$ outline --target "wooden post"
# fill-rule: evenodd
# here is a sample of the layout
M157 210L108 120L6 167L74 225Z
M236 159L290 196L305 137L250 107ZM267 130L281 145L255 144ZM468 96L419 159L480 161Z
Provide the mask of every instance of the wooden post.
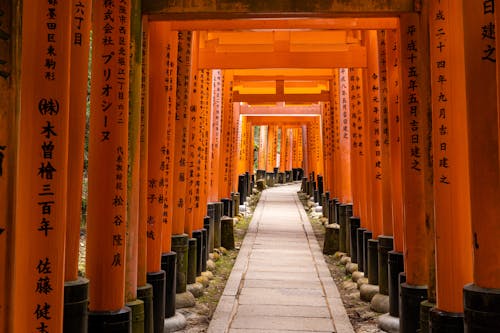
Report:
M361 97L361 69L353 69L349 69L349 83L350 109L351 141L351 178L353 197L353 215L361 218L363 199L363 187L364 185L361 180L361 155L362 149L361 141L363 137L362 133L363 125L362 121L363 105L364 105Z
M341 177L340 148L340 109L339 74L339 70L335 68L332 80L330 82L330 100L333 123L332 127L333 129L333 136L332 134L333 146L332 150L333 158L333 198L337 198L340 199L341 195Z
M394 251L402 253L404 248L403 221L403 204L401 162L402 147L401 146L401 107L402 103L401 92L401 42L397 30L390 30L386 32L386 44L388 76L387 78L388 84L389 134L390 132L390 155L392 214L394 241Z
M228 198L230 195L230 179L231 157L231 148L233 119L232 98L232 73L228 71L225 71L223 81L223 99L222 106L221 129L221 135L220 158L219 171L220 175L219 182L219 199L224 198Z
M377 34L375 30L366 31L367 43L368 68L366 72L366 76L367 94L365 95L367 106L367 113L368 117L366 119L368 140L367 145L368 156L367 157L367 177L370 190L368 202L372 226L371 230L375 239L383 233L382 225L382 137L380 127L382 115L380 100L379 60Z
M267 155L268 143L268 126L262 126L261 124L260 129L259 143L258 160L258 169L261 170L266 170L267 166L267 161L268 153Z
M12 312L9 308L9 303L12 298L12 288L9 287L12 280L14 257L12 244L14 223L14 189L17 172L16 168L17 144L19 129L18 123L20 106L16 99L19 88L19 78L17 74L21 65L19 52L21 48L21 12L20 1L12 1L2 0L0 4L0 28L3 33L0 39L0 264L3 268L0 273L0 323L0 331L11 332L13 317Z
M321 103L322 109L322 133L323 143L324 169L325 191L331 191L333 182L332 181L333 176L332 149L333 141L332 136L333 130L332 128L333 116L330 109L330 103L328 102L326 103Z
M413 331L419 327L419 302L427 297L432 301L433 279L432 275L434 263L430 256L433 252L434 245L433 238L433 219L429 200L432 204L432 189L428 187L431 183L428 152L430 139L429 134L430 123L428 119L428 90L426 84L428 80L426 51L427 21L424 25L419 20L423 17L415 14L403 15L401 21L402 58L402 69L403 105L401 117L402 125L402 160L405 250L405 269L407 282L401 286L401 332L408 332ZM430 292L427 296L427 287Z
M208 200L211 202L216 202L219 198L219 171L220 163L221 141L221 130L222 108L222 96L223 92L222 85L222 74L221 70L213 70L212 79L212 103L210 119L211 128L210 129L210 149L209 153L210 159L210 174L209 193Z
M267 140L267 148L266 171L269 172L273 172L274 167L276 167L277 142L277 126L275 125L268 125Z
M12 236L14 251L12 280L8 284L12 290L9 313L9 332L27 332L45 330L62 331L63 321L64 256L65 246L67 206L66 202L68 172L67 167L68 150L70 69L70 23L71 2L41 4L35 1L24 1L22 15L22 50L20 90L19 100L22 101L19 120L19 133L13 133L8 142L0 151L2 155L2 181L16 181L15 222L11 230L3 230L1 237ZM4 46L8 42L7 55L2 47L2 58L8 55L15 57L16 25L2 26L0 28L0 41ZM17 78L15 73L16 65L14 61L0 65L0 83L4 88L7 84L13 93ZM0 23L12 22L16 8L9 6L6 17L0 16ZM14 135L18 136L17 167L17 179L12 167L15 146ZM6 101L16 110L13 98ZM7 123L2 123L1 127L12 125L3 116ZM8 139L2 130L1 140ZM12 113L11 121L15 119L17 112ZM7 214L13 212L7 207ZM8 29L4 36L3 28ZM13 202L7 199L6 204Z
M339 71L339 102L340 106L339 111L339 147L341 178L340 180L341 184L340 199L342 203L352 203L351 174L351 152L350 123L349 125L350 118L349 111L349 85L348 68L341 68Z
M472 251L468 244L472 238L471 234L469 197L468 156L465 77L462 13L461 1L453 3L433 1L430 9L429 24L432 35L431 42L431 68L433 128L434 184L436 235L436 276L437 280L436 297L436 305L437 309L432 317L437 325L447 319L455 322L455 326L463 329L463 300L462 289L465 284L472 282Z
M87 275L92 282L90 290L90 301L89 330L105 327L108 317L128 317L128 310L124 309L127 211L128 120L129 106L129 77L130 33L129 29L130 17L130 4L112 7L105 2L93 8L93 38L94 42L92 62L91 106L89 152L89 188L87 234ZM117 21L121 22L109 30L110 20Z
M499 197L500 199L499 132L498 91L497 74L498 68L498 8L498 2L485 0L478 2L463 1L465 62L465 77L467 97L467 127L469 150L470 198L473 254L473 284L465 286L464 291L465 331L470 332L478 330L493 331L500 314L498 306L490 306L490 304L497 304L499 297L500 278L496 272L500 258L498 251L498 241L500 233L500 226L496 223L489 223L489 221L497 221L500 214Z

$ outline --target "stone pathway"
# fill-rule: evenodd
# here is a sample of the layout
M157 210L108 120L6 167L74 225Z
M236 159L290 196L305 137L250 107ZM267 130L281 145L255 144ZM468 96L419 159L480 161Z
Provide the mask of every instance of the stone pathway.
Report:
M310 224L297 195L299 185L290 185L267 189L263 192L237 259L209 327L208 332L215 333L283 333L287 332L352 333L353 329L319 247Z

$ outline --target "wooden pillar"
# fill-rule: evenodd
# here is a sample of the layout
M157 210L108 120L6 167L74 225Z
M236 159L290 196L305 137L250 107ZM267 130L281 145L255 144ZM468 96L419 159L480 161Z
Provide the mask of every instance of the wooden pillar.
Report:
M311 171L309 161L309 151L308 147L309 145L308 138L309 130L307 125L302 125L302 131L301 135L302 139L301 144L302 150L302 167L304 170L304 174L307 178L308 177Z
M363 188L364 184L361 180L361 150L362 131L363 127L362 119L363 105L361 93L361 69L350 68L349 71L349 85L350 107L351 146L351 178L353 197L353 215L356 216L361 217L361 206L363 202Z
M237 168L239 159L238 152L238 145L239 141L238 139L240 124L240 103L233 103L231 98L232 112L231 143L230 172L229 176L230 184L230 192L238 192L238 175Z
M231 155L232 123L233 116L232 103L232 73L229 71L225 71L223 79L223 97L222 106L221 129L220 163L219 166L219 194L220 198L226 198L230 196L230 179Z
M126 252L127 198L128 129L129 91L129 10L129 6L111 7L105 3L93 8L93 38L96 42L93 47L92 66L91 107L89 151L89 188L87 234L87 275L92 282L89 309L94 312L109 311L119 311L124 305L124 285ZM119 16L124 18L113 30L108 29L110 19L117 20ZM112 11L112 17L108 14Z
M34 1L24 1L22 15L22 51L20 91L21 109L19 123L17 161L17 179L8 158L14 158L15 141L7 136L10 131L2 131L1 140L9 139L9 145L2 146L0 151L2 158L2 181L16 181L15 223L10 230L3 230L1 237L13 235L14 252L12 280L6 283L12 291L9 311L10 323L8 332L24 332L44 330L62 331L63 316L64 258L66 231L67 204L64 198L67 192L67 174L70 71L70 23L71 2L55 4L50 3L40 4ZM2 56L14 56L14 46L16 42L15 26L0 26L0 43L9 47L0 51ZM14 92L14 86L17 81L14 62L0 64L0 85L10 87L7 93ZM14 8L9 6L6 19L0 16L0 23L11 21ZM11 41L4 38L4 27L10 33ZM16 110L13 99L7 99L7 103ZM13 111L10 120L14 120L17 112ZM2 118L7 120L2 108ZM7 207L7 214L13 212ZM2 123L2 127L12 123Z
M241 119L239 129L239 135L237 147L238 147L238 151L237 158L238 156L237 167L237 175L243 174L247 171L249 171L248 166L248 161L249 155L248 150L249 146L248 142L250 138L250 134L248 126L248 116L241 116Z
M339 101L340 105L339 112L339 146L340 164L341 176L340 174L341 190L340 201L343 203L352 203L351 172L351 143L350 133L349 86L348 68L341 68L339 71Z
M221 140L221 134L222 102L223 89L222 88L222 70L213 70L212 79L212 106L210 116L210 148L209 152L210 158L210 170L209 195L208 200L215 203L219 198L219 174L220 162Z
M429 20L431 34L431 77L432 89L434 180L436 243L436 276L437 280L436 297L436 308L450 315L463 312L463 300L462 289L465 284L472 282L472 251L469 246L471 238L468 162L467 121L466 117L467 109L463 36L463 15L461 1L453 3L447 2L433 1L431 6Z
M469 148L470 199L473 255L473 284L464 288L465 324L465 331L473 332L480 327L487 331L493 331L499 316L498 306L491 306L488 304L498 304L500 283L500 278L496 272L500 262L500 255L498 251L498 241L500 233L500 226L490 221L497 221L500 214L499 200L500 196L499 135L498 86L496 74L498 70L498 21L498 8L493 1L463 2L464 26L465 74L467 105L467 128ZM474 303L474 298L481 301Z
M267 148L266 171L271 173L276 166L277 146L277 129L278 129L276 125L269 125L268 127L267 140Z
M147 19L143 19L142 42L142 59L141 98L141 121L140 144L140 154L139 207L138 251L137 276L137 288L144 288L147 283L147 226L148 212L147 208L148 188L148 151L149 109L149 23Z
M392 208L391 175L392 176L390 150L389 113L388 96L388 65L387 61L388 57L386 48L387 38L386 30L379 30L377 33L379 65L379 87L380 109L380 144L382 179L381 193L382 197L382 234L385 236L393 236Z
M259 141L258 162L258 169L261 170L266 170L267 164L267 156L268 142L267 144L268 136L268 126L262 126L261 124L260 128Z
M366 119L368 135L367 150L369 152L367 158L367 177L370 189L368 202L370 211L369 215L371 220L372 226L373 238L376 238L383 233L382 216L382 148L381 121L382 115L380 97L379 49L378 48L377 31L371 30L366 32L367 42L367 47L368 67L366 73L367 95L366 93L367 113L368 117Z
M202 73L197 69L198 47L198 32L193 32L192 44L191 67L191 76L189 82L189 105L188 118L189 134L187 154L185 164L186 162L186 190L184 199L185 207L185 213L184 232L188 237L192 238L193 224L194 220L196 183L198 176L199 168L201 163L197 155L201 137L201 98L202 82L204 78L201 77Z
M333 131L332 126L332 118L333 116L330 109L330 102L321 103L322 111L322 129L323 147L324 167L324 171L325 191L331 191L333 182L332 181L333 176L332 174L333 170L332 155L332 135Z
M126 272L125 285L125 296L127 305L133 309L135 306L143 307L142 302L136 302L137 296L139 231L140 187L140 157L141 115L142 55L142 15L140 15L140 8L141 2L138 0L131 1L131 30L130 91L129 133L128 158L127 193L127 219L128 223L127 228ZM75 4L80 2L75 0ZM82 78L82 83L86 80Z
M76 281L78 277L78 266L80 243L80 232L82 213L82 197L84 146L85 142L87 87L91 16L91 1L72 1L72 11L78 18L71 21L71 33L72 41L71 45L70 80L70 104L71 116L68 121L71 129L69 133L68 184L68 201L65 270L65 281Z
M340 103L339 86L339 70L335 68L331 84L330 95L331 107L331 111L333 115L333 177L334 175L333 184L334 182L333 191L333 198L340 199L341 195L341 174L340 151Z
M293 167L293 129L291 128L287 128L286 131L286 138L287 136L286 143L286 150L287 150L286 154L285 167L287 171L291 171Z
M175 183L173 191L173 197L174 201L172 235L181 235L184 233L185 211L186 175L187 170L186 166L189 142L189 91L191 67L192 31L179 31L178 36L178 58L182 61L178 61L176 99L175 136L174 164L173 183Z
M428 70L429 66L427 54L427 22L419 22L427 17L423 12L420 16L415 14L403 15L401 19L402 61L402 70L403 104L401 117L402 125L402 161L405 249L405 269L407 282L401 286L401 328L403 332L411 331L417 328L419 314L418 301L427 298L433 302L434 278L434 233L432 206L433 197L430 158L430 131L429 111Z
M280 144L279 157L280 155L279 167L279 171L281 172L285 172L286 168L286 161L285 163L287 153L286 148L286 130L284 126L280 124L279 128Z
M402 253L404 249L403 212L402 173L401 157L402 152L401 137L401 108L402 104L401 85L401 43L399 33L395 30L388 30L386 33L386 45L388 72L388 98L390 145L391 182L392 214L394 242L394 251Z
M20 22L21 14L20 1L12 1L2 0L0 4L0 25L2 33L0 40L0 264L3 268L0 272L0 320L0 330L6 332L12 331L13 312L9 309L9 303L13 293L11 286L14 258L12 243L13 242L15 185L16 175L16 165L19 110L20 106L16 99L19 87L19 78L16 73L21 66L19 53L21 46L21 26Z

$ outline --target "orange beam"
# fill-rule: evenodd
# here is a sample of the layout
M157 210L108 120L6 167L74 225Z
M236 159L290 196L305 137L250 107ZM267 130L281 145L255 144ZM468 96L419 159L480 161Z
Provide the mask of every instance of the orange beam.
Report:
M288 115L292 114L307 115L320 115L320 110L319 105L305 106L288 106L284 107L280 106L251 106L247 104L243 104L240 108L240 115L273 115L284 114Z
M338 30L389 29L393 29L397 28L398 22L397 18L327 18L307 19L297 18L295 19L275 19L253 20L245 20L239 19L235 20L223 19L217 19L190 21L179 20L175 21L169 21L172 30L229 30L276 29L334 29ZM155 16L149 18L154 20Z
M366 48L359 46L350 46L345 50L325 52L288 52L284 51L266 52L216 52L210 49L200 49L198 67L208 69L243 69L286 68L327 68L350 67L366 67Z
M262 104L283 102L290 103L315 103L329 100L329 94L326 90L319 94L240 94L239 91L234 91L233 96L234 102L243 102L251 104Z

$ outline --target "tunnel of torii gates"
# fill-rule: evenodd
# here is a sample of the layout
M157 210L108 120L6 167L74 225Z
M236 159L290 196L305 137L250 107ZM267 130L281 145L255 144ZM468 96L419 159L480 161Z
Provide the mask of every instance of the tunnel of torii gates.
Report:
M497 332L500 319L499 128L495 25L498 13L494 0L366 1L321 0L307 1L158 1L148 0L70 1L0 0L0 332L62 332L104 332L162 332L163 319L175 315L175 293L185 293L187 283L206 269L207 254L219 245L214 240L223 200L228 208L240 194L241 204L256 180L256 170L277 176L280 181L302 180L303 190L317 196L340 226L340 250L355 255L342 236L360 236L362 249L372 257L380 252L380 262L365 269L372 284L381 283L381 293L389 293L392 316L399 316L401 332L415 332L417 325L439 331ZM83 178L88 174L86 269L84 278L78 274ZM88 163L84 171L84 140L87 119L89 128ZM254 143L259 156L254 166ZM146 303L145 319L139 315Z

